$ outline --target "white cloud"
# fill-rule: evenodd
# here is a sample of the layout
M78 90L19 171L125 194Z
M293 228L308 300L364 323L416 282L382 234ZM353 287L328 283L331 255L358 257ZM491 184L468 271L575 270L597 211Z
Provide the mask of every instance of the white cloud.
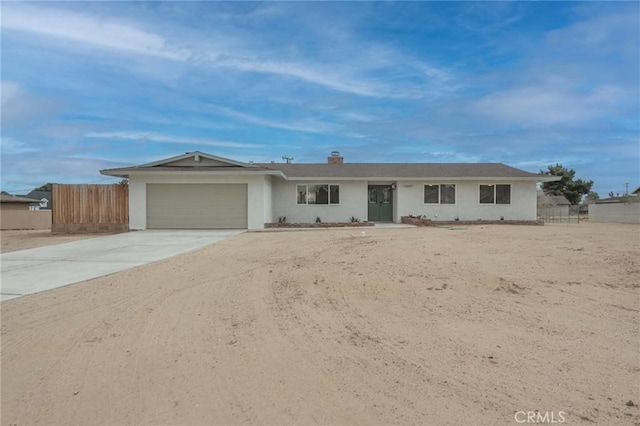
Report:
M492 117L507 122L524 125L566 125L588 124L590 120L609 115L625 98L625 92L620 88L613 86L604 86L587 92L556 85L543 85L531 86L506 90L486 96L473 103L471 107L472 111L481 115Z
M148 132L124 131L118 131L116 132L94 132L86 134L85 137L103 139L128 140L169 144L184 144L222 147L233 148L258 148L264 146L259 144L254 144L234 142L214 140L179 137Z
M392 50L381 48L367 50L352 46L338 54L349 56L348 67L342 62L339 68L325 61L293 61L279 58L284 53L275 47L270 51L254 51L255 35L227 34L214 40L199 39L197 34L187 35L189 30L183 28L182 33L171 37L143 29L136 22L122 21L112 17L101 17L65 10L18 3L7 3L3 5L2 30L18 31L48 37L53 37L80 44L114 51L123 54L147 55L178 62L218 69L225 69L282 76L321 86L340 92L375 98L421 98L427 91L397 82L392 83L367 76L371 72L376 73L382 68L398 65L398 61L407 63L408 68L415 66L398 57ZM438 84L429 84L431 90L441 86L448 80L446 72L425 64L421 69L425 78Z
M395 95L392 92L385 90L379 85L365 82L366 80L359 78L349 78L344 75L333 72L323 67L307 66L289 62L273 61L236 57L228 57L214 61L213 65L231 68L249 72L267 73L291 77L330 88L342 92L365 96L376 97L391 97Z
M107 19L103 19L69 11L63 11L18 3L3 3L1 26L3 30L11 30L39 34L44 36L61 38L67 40L99 47L127 52L157 56L169 59L184 59L181 54L169 50L165 39L158 35L145 31L134 26Z
M10 137L2 136L0 138L0 146L2 155L19 154L32 152L36 152L38 150L29 146L24 143Z
M62 110L64 102L57 98L53 97L48 97L35 95L26 90L18 83L11 81L3 81L0 86L1 94L0 98L1 120L4 132L10 129L15 125L33 120L37 118L40 123L54 116Z
M0 106L2 107L3 111L7 105L13 100L14 100L20 96L22 92L22 90L19 84L15 82L11 81L2 81L0 84Z
M267 119L250 114L245 113L228 108L210 104L207 106L216 113L233 119L262 126L294 131L301 131L311 133L331 133L333 127L327 124L319 122L315 119L311 120L293 121L288 123Z
M551 46L562 46L583 47L589 49L600 49L595 53L607 53L612 50L627 49L634 52L637 57L638 17L636 8L635 13L616 13L593 16L560 29L551 31L547 34L548 42ZM623 39L626 43L620 43Z

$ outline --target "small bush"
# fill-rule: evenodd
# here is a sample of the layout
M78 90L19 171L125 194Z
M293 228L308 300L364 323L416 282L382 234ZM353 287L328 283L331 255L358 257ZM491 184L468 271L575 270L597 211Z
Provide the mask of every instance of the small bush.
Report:
M287 223L287 219L286 216L279 216L278 221L280 223Z
M360 219L354 216L353 215L350 219L351 222L354 223L360 222Z
M316 223L322 223L322 221L320 217L318 215L315 220Z

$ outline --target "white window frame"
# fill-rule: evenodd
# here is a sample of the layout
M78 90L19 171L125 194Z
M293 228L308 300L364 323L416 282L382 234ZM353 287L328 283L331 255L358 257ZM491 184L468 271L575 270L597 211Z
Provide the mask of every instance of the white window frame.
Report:
M490 184L486 184L479 184L478 189L478 204L487 206L504 205L511 205L512 195L512 190L513 184L497 183ZM509 203L497 203L497 186L509 186ZM488 186L493 187L493 202L489 203L483 202L481 200L481 187Z
M295 184L295 195L296 205L301 206L307 205L310 206L337 206L341 205L341 197L342 199L341 190L341 184L317 183L311 183L307 184ZM308 202L309 196L309 186L328 186L327 190L328 204L310 203ZM339 200L336 204L331 202L331 187L338 187L338 196ZM305 203L298 202L298 189L303 186L305 187Z
M423 186L422 196L424 205L453 205L457 204L457 189L456 184L452 183L425 183ZM425 190L427 186L438 186L438 202L435 203L425 202ZM449 185L453 186L454 190L454 203L442 203L442 186Z

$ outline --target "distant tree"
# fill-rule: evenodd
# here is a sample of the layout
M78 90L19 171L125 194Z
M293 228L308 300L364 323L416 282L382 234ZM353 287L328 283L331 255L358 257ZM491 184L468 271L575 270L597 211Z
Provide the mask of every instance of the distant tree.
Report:
M613 191L610 191L608 195L610 198L613 198L615 195Z
M53 183L47 183L39 187L34 189L36 191L52 191L52 187Z
M543 173L561 177L560 181L548 182L543 183L542 188L545 193L549 195L564 195L572 205L576 205L580 203L582 196L589 193L593 185L593 181L585 181L581 179L575 179L575 171L564 167L560 164L556 164L555 166L549 165L547 171L540 171Z
M124 178L118 182L118 184L123 185L127 185L129 184L129 180L128 178Z
M587 194L586 199L587 200L589 200L596 201L600 199L598 192L591 191Z

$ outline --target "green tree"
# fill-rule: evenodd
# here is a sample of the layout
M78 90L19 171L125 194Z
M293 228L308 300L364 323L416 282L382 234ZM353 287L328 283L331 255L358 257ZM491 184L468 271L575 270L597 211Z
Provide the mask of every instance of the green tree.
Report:
M596 201L600 199L599 195L597 192L593 191L589 191L589 192L586 197L587 200L591 200Z
M570 201L572 205L576 205L580 203L582 196L589 193L593 185L593 181L585 181L581 179L575 179L575 171L564 167L560 164L556 164L555 166L549 165L547 171L541 171L541 173L562 177L559 181L549 182L543 183L542 188L545 193L549 195L563 195Z
M52 187L53 183L47 183L39 187L34 189L36 191L52 191Z

